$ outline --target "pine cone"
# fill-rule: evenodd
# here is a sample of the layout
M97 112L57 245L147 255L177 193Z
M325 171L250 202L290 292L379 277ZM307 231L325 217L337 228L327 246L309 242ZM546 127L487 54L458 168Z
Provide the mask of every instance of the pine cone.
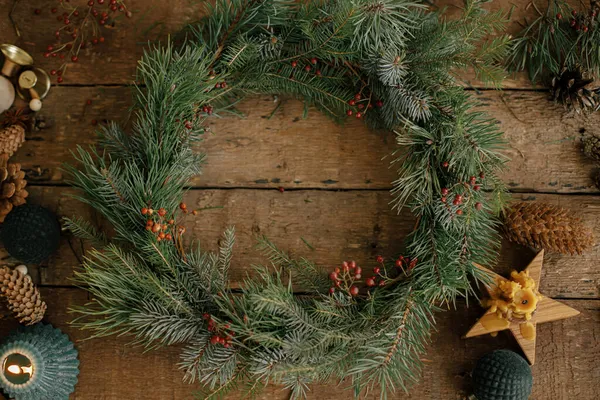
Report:
M26 203L26 198L28 197L28 193L25 189L27 182L25 179L25 173L21 169L21 165L18 163L8 163L8 155L3 153L0 157L0 223L4 221L6 216L13 208L13 206L18 206Z
M585 155L596 162L600 162L600 135L593 134L588 136L583 139L583 150Z
M22 324L31 325L41 321L47 308L46 303L42 301L38 290L33 283L29 275L24 275L20 272L16 270L12 270L5 265L0 268L0 297L4 297L7 301L9 310L15 314L15 318Z
M505 215L504 228L507 238L514 242L533 247L566 254L580 254L594 245L594 236L592 231L581 223L581 219L570 214L566 209L552 205L543 203L520 202L513 205Z
M21 147L25 140L25 128L20 125L12 125L0 130L0 153L6 153L10 157Z
M554 101L562 103L567 107L572 107L576 112L587 111L597 111L600 107L600 98L597 87L595 86L593 78L585 78L580 69L570 70L564 69L559 76L554 77L552 80L551 94Z

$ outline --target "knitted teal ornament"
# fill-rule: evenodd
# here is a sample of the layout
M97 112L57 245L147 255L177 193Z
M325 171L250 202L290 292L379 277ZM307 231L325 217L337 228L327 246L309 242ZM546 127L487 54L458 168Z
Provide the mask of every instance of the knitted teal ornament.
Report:
M497 350L483 356L477 363L472 374L473 382L474 394L477 400L527 400L532 390L533 380L531 370L529 364L520 356L512 351L504 350Z
M11 398L18 400L68 400L69 396L74 390L79 372L78 353L68 336L50 325L40 324L34 326L22 327L12 332L0 346L0 388Z

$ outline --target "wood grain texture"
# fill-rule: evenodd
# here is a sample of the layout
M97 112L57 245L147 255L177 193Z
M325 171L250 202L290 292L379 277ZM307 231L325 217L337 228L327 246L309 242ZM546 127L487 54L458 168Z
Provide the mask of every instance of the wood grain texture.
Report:
M306 120L302 118L303 106L299 101L288 99L273 113L277 105L271 96L260 96L242 103L239 108L247 115L244 119L233 116L210 120L211 131L198 149L208 154L204 173L193 180L193 187L218 188L277 188L368 189L389 189L396 176L396 168L390 168L391 153L396 147L394 133L369 131L360 121L351 118L345 125L338 125L313 109ZM524 192L597 193L592 178L595 167L581 152L581 139L584 134L600 133L600 112L584 118L566 114L562 108L547 102L544 94L536 92L506 92L484 91L473 96L483 103L482 109L497 119L508 143L506 155L511 158L503 175L510 189ZM14 158L21 162L30 182L46 184L64 183L65 178L60 168L63 163L72 161L71 151L78 145L87 146L95 142L93 120L111 119L125 123L128 119L131 93L128 87L95 87L91 88L54 88L41 114L42 128L27 134L27 141ZM93 104L86 106L86 99L91 99Z
M215 249L220 234L229 226L235 226L238 234L231 272L232 286L238 286L247 273L252 273L251 265L266 261L254 247L256 235L266 235L283 249L299 256L306 256L328 269L346 260L354 259L368 271L373 267L376 255L393 256L402 251L402 241L414 226L414 219L407 210L398 215L388 209L389 193L385 191L345 191L341 192L306 190L297 190L281 193L276 190L191 190L184 200L192 207L224 207L202 211L195 220L187 220L187 239L198 239L203 247ZM566 298L597 298L600 294L600 247L595 245L592 251L581 256L546 254L541 291L551 297ZM63 236L59 252L43 267L31 266L32 275L39 284L55 286L72 285L72 276L82 252L79 240ZM77 215L98 222L97 216L86 207L69 196L75 192L68 188L35 186L31 188L30 202L47 206L61 216ZM580 212L587 223L594 227L596 237L600 237L600 197L592 196L538 195L537 196L516 194L514 199L530 201L535 199L552 203ZM532 250L515 244L504 243L499 265L491 267L500 274L506 274L512 269L523 269L536 253ZM0 256L7 262L11 261L2 249ZM308 248L304 240L314 248Z
M48 311L45 320L67 333L75 343L80 353L81 371L75 393L71 398L75 400L120 400L124 399L173 400L192 399L195 387L181 383L182 374L176 368L180 347L171 347L143 353L142 349L128 346L130 339L113 337L83 341L87 334L70 325L71 316L68 308L86 303L88 296L86 292L78 289L54 289L44 288L42 292L49 303ZM534 384L532 399L547 400L563 400L575 398L582 400L596 399L596 384L600 378L600 365L596 362L600 352L600 343L592 339L600 334L600 300L582 300L565 302L582 312L576 326L562 321L544 324L539 327L538 360L533 368ZM509 335L500 334L496 339L486 336L471 339L467 341L461 339L461 335L476 318L481 311L476 305L468 308L461 302L456 310L439 313L438 328L427 354L423 358L425 366L422 382L412 389L410 396L398 394L393 399L458 399L469 393L469 373L480 356L495 349L508 348L518 352L518 346ZM334 384L314 386L309 395L310 399L336 400L350 397L349 392L342 392L347 383L342 382L339 387ZM285 399L288 394L279 387L269 386L258 399ZM16 326L13 322L0 324L0 338ZM240 399L240 395L232 394L227 399ZM366 399L375 400L379 396L370 394Z
M105 45L90 47L82 51L79 63L70 63L63 85L98 85L129 84L133 78L136 64L148 43L166 38L170 34L177 32L186 25L198 20L204 13L204 2L200 0L179 1L175 2L155 0L127 0L128 7L133 13L133 18L127 19L120 15L113 27L109 24L101 29L101 34L106 37ZM32 54L38 66L47 70L56 69L61 63L55 58L44 58L43 53L48 45L54 44L53 32L61 25L50 11L51 7L47 0L32 0L21 2L15 9L14 18L21 30L22 38L18 39L7 16L13 0L0 0L0 36L6 42L19 45ZM510 0L497 0L486 4L485 8L491 11L502 10L511 13L511 21L507 27L507 33L517 34L522 27L519 23L535 18L538 12L526 1L517 2ZM512 89L521 88L528 89L535 88L522 72L505 80L503 87ZM433 0L434 7L448 7L449 19L457 16L465 3L461 0ZM479 87L486 86L477 80L473 73L461 73L461 79L466 86ZM73 4L85 4L88 0L71 0ZM42 15L36 16L33 11L37 8L42 9ZM572 4L577 4L577 0L570 0Z

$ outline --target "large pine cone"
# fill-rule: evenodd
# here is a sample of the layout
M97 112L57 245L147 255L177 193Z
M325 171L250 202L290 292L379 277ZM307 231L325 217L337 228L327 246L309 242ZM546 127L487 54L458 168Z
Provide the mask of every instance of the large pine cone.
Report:
M592 77L584 77L582 71L578 69L570 70L564 69L559 76L553 77L551 90L554 101L562 103L567 107L573 108L576 112L587 111L597 111L600 107L600 95Z
M7 163L8 158L7 154L2 154L0 157L0 223L4 221L9 212L16 206L22 205L26 203L26 199L29 194L25 189L27 183L24 171L21 171L21 165L18 163Z
M594 243L594 236L592 231L581 223L581 219L570 214L566 209L545 203L525 202L520 202L513 205L505 215L504 228L507 238L514 242L540 249L567 254L580 254L592 247Z
M9 158L17 151L19 147L21 147L25 140L25 128L20 125L12 125L0 130L0 154L3 153L8 154Z
M5 265L0 268L0 296L7 300L9 310L14 313L15 317L21 324L30 325L40 322L44 315L47 307L45 302L42 301L39 291L33 283L29 275L24 275L18 270L12 270Z

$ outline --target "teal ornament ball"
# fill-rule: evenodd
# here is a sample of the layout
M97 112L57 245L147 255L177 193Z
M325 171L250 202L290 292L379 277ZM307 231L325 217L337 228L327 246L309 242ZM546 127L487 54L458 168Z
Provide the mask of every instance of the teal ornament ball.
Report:
M79 372L78 353L68 336L52 326L39 323L33 326L23 327L10 333L0 346L0 387L11 399L20 400L68 400L69 396L74 390Z
M38 264L46 259L58 249L60 240L61 228L56 215L48 209L37 205L26 204L15 208L7 215L5 220L1 227L1 232L0 236L7 251L11 256L25 263Z
M513 352L508 350L497 350L483 356L477 363L472 373L474 394L477 400L527 400L531 394L533 383L531 368L524 358Z

